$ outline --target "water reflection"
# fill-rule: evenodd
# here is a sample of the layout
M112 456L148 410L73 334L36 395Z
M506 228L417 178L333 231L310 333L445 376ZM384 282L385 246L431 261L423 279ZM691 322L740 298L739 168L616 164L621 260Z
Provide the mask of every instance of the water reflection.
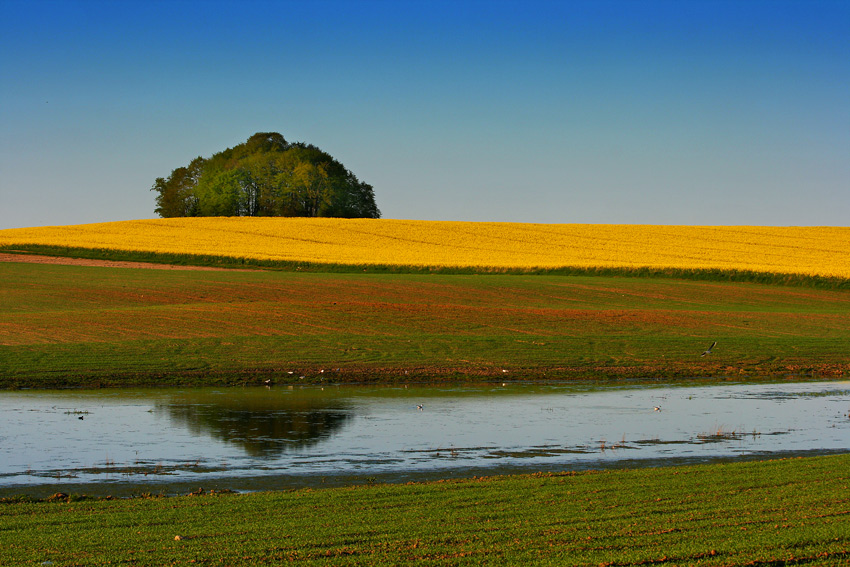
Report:
M324 483L413 480L543 470L571 470L785 456L850 451L850 382L812 382L808 383L692 384L641 386L578 384L512 384L478 387L387 387L257 388L116 391L0 392L0 495L55 490L113 494L148 491L208 488L275 489Z
M157 401L155 407L157 412L168 415L173 425L184 427L196 435L204 434L223 442L239 446L251 457L271 458L287 452L301 450L318 443L339 431L353 417L344 399L318 395L312 390L291 391L286 395L260 389L239 391L239 395L230 395L221 391L207 392L199 391L178 395L170 399Z

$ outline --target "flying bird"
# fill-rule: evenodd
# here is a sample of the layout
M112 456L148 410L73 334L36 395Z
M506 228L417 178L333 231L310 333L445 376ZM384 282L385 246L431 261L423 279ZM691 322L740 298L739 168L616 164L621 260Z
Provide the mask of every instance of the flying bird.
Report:
M707 349L699 356L703 357L708 354L710 354L712 353L712 349L716 346L717 342L715 340L708 349Z

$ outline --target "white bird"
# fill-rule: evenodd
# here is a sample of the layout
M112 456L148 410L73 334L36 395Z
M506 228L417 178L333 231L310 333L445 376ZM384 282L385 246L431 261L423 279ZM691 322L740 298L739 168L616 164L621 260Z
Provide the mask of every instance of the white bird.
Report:
M716 346L717 342L715 340L709 348L704 351L701 355L701 357L703 357L708 354L710 354L712 353L712 349Z

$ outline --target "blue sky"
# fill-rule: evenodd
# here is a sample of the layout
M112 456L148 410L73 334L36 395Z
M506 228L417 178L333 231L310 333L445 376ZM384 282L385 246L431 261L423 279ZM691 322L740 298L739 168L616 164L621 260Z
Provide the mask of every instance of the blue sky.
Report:
M153 181L198 156L209 156L260 131L280 131L288 140L310 142L329 152L364 181L373 185L384 218L516 222L741 225L850 225L850 1L539 1L418 1L180 2L0 0L0 228L154 218Z

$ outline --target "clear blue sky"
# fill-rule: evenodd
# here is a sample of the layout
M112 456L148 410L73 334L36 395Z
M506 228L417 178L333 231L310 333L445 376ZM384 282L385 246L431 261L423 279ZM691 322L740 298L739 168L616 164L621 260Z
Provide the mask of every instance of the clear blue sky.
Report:
M645 0L593 1L490 0L233 2L0 0L0 228L154 218L153 180L199 156L209 156L260 131L280 131L288 140L310 142L329 152L364 181L373 185L384 218L560 223L850 225L850 1Z

